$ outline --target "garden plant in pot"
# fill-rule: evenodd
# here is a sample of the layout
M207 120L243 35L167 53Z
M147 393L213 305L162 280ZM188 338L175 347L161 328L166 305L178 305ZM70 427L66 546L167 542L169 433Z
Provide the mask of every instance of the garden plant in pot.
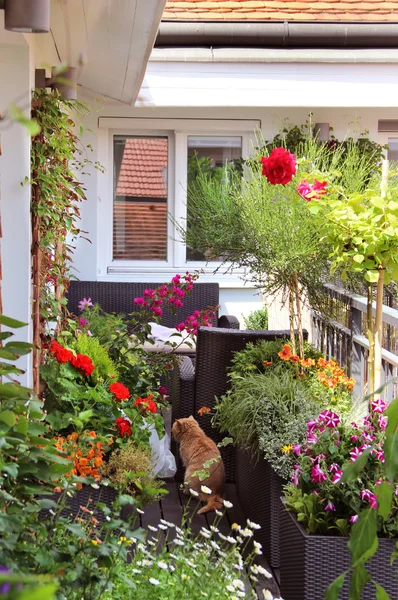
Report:
M246 513L261 524L262 528L254 534L262 545L272 567L279 567L279 528L280 498L283 483L289 480L293 472L295 461L294 449L304 441L307 421L316 417L323 408L329 407L347 414L351 408L351 393L354 383L334 361L325 361L320 353L306 343L304 360L292 353L289 343L261 341L256 344L248 344L245 349L235 354L230 374L230 390L217 401L213 421L215 426L232 438L237 449L236 458L236 483L238 495Z
M372 400L372 412L365 417L362 424L354 422L342 422L338 414L329 410L322 412L319 417L309 422L304 444L295 448L296 460L292 482L285 487L285 498L281 501L288 510L283 510L281 522L281 588L283 597L289 600L312 600L319 599L335 578L350 567L350 556L347 547L347 537L358 521L361 510L369 519L369 536L375 527L379 536L377 552L369 562L369 572L374 579L381 582L390 595L391 600L398 599L396 569L390 563L398 532L397 514L398 502L396 495L391 493L392 505L384 519L377 515L378 502L391 486L384 472L384 445L388 420L385 414L386 404L380 399ZM340 598L374 599L374 587L368 583L370 578L363 581L364 593L355 595L355 577L350 588L348 580L342 588Z

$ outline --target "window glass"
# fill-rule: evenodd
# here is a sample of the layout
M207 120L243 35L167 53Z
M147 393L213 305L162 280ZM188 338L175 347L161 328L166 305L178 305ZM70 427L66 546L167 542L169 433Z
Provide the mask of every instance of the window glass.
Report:
M221 169L227 163L232 163L242 157L242 138L238 136L188 136L188 188L195 185L195 180L198 176L199 172L205 173L210 177L215 179L221 176ZM186 261L207 261L206 256L200 252L193 250L187 246L186 253ZM187 207L187 223L189 228L190 212L190 200L188 192Z
M167 137L148 137L114 136L114 175L113 180L114 184L113 225L113 260L162 261L167 261L167 206L168 141Z
M398 161L398 138L388 138L388 145L389 147L388 154L387 158L392 161Z

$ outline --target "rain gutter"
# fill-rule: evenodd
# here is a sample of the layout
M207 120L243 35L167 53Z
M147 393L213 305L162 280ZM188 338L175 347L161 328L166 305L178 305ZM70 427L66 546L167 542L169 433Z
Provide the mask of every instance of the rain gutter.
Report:
M330 22L267 22L253 23L209 22L161 21L154 48L179 48L183 47L218 48L301 49L374 49L398 48L398 23L376 23L362 22L358 23Z

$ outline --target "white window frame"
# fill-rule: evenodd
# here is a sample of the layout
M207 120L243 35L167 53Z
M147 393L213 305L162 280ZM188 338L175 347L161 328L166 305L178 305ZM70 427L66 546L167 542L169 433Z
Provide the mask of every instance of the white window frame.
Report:
M106 168L105 177L98 178L97 247L97 280L166 280L178 270L189 270L202 269L205 274L212 274L221 263L213 262L186 261L186 245L177 241L178 233L169 217L167 223L167 261L138 261L113 259L113 140L115 135L159 137L168 137L168 211L178 220L185 223L188 149L188 136L216 136L221 134L242 137L242 158L249 157L251 144L255 139L255 133L261 126L260 120L215 120L138 118L100 117L98 127L98 159ZM235 269L234 273L237 278L244 273L244 269ZM220 281L224 277L219 275Z

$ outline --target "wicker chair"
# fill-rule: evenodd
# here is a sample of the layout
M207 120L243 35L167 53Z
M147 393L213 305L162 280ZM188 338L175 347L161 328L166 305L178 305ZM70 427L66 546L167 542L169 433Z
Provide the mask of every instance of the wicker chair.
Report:
M149 283L137 282L108 282L86 281L71 281L67 294L68 306L69 311L74 314L79 314L78 305L83 298L91 298L94 303L98 303L105 312L128 315L138 308L134 304L134 298L142 296L145 289L158 287L162 282ZM191 294L186 296L183 307L178 310L177 315L173 315L170 311L165 311L161 320L161 324L167 327L175 327L176 323L184 320L196 310L204 309L210 306L219 306L219 283L195 283L192 290ZM239 329L239 321L235 316L225 315L218 318L217 323L218 327Z
M195 367L190 359L186 357L181 360L178 379L173 400L173 419L194 416L198 421L203 429L214 441L219 442L225 436L212 428L208 414L201 417L197 414L198 409L203 406L211 408L215 406L215 396L219 397L228 390L228 368L235 352L243 349L247 343L262 340L289 339L290 332L285 330L275 331L251 331L201 327L198 333L196 349L196 362ZM234 482L235 478L234 456L235 456L234 448L229 446L221 449L228 482ZM178 477L182 475L181 463L179 464ZM304 337L308 337L307 332Z

